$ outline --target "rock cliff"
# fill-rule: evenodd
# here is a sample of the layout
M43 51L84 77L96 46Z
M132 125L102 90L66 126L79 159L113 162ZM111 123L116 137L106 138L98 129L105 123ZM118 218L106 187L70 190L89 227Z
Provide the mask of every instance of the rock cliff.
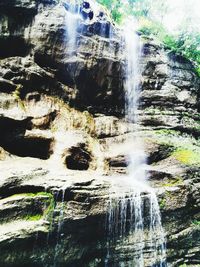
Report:
M139 112L139 126L135 132L133 123L127 123L124 118L125 93L123 88L125 56L123 46L123 34L110 20L101 6L83 7L78 18L74 41L69 39L69 6L64 2L44 0L13 0L8 2L0 0L0 156L1 177L0 182L0 267L61 266L104 266L102 260L106 253L106 245L105 224L111 181L127 171L127 154L132 139L136 135L142 140L148 160L149 183L156 189L162 215L163 226L167 236L167 258L169 266L200 266L200 179L199 175L200 159L200 151L198 138L200 134L199 99L199 90L200 82L191 62L165 49L161 44L142 36L143 47L141 64L142 74Z

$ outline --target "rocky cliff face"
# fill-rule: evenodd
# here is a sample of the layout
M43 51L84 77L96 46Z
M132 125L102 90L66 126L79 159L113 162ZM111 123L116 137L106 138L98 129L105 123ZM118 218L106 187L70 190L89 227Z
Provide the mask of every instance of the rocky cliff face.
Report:
M126 173L128 150L132 139L136 135L143 141L148 159L149 183L156 189L162 214L163 225L167 235L167 253L169 266L198 266L200 262L200 215L199 140L199 105L198 92L200 83L190 62L179 56L171 53L152 40L141 37L143 44L143 54L141 64L143 69L141 98L139 110L139 127L137 132L133 131L134 126L123 119L125 93L123 89L124 70L123 35L109 20L104 10L100 6L88 13L83 9L79 21L73 50L68 35L68 5L47 0L19 1L15 0L7 2L0 0L1 37L0 38L0 165L1 169L0 188L0 267L35 266L52 266L58 264L62 266L104 266L102 259L106 253L106 244L105 223L112 178Z

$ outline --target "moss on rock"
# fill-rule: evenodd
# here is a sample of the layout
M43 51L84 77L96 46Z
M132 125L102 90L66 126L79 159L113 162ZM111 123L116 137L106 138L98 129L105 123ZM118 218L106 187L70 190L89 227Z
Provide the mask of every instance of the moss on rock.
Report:
M21 219L29 221L36 221L44 218L45 219L49 221L51 220L55 204L54 197L51 193L45 192L38 192L36 193L29 193L15 194L6 198L2 200L6 206L7 204L9 209L10 202L12 208L12 203L16 203L16 205L21 205L20 203L24 202L24 207L21 208L23 209L21 213L18 217L18 219ZM13 209L9 211L10 213L9 218L8 216L7 221L9 221L11 216L16 213L15 209L11 208Z
M199 165L200 163L200 153L196 151L191 150L189 149L179 148L174 152L173 151L172 156L179 161L184 164L189 165Z

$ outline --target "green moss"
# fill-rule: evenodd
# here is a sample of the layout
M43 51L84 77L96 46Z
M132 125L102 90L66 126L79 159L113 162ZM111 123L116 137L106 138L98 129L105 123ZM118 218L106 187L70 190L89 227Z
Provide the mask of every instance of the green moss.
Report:
M193 151L188 149L180 149L182 148L178 149L174 152L172 153L173 157L182 163L188 165L196 165L200 164L200 153L198 152Z
M192 223L193 225L200 226L200 220L194 220Z
M51 196L49 198L48 204L46 209L45 210L43 215L47 220L51 221L53 217L53 214L55 206L55 202L54 198L52 194L50 194Z
M165 144L173 147L169 156L170 156L179 161L180 163L191 166L192 165L200 165L200 156L199 141L189 135L184 133L184 134L178 131L167 129L161 129L163 130L154 131L153 134L155 136L157 144Z
M186 264L182 264L178 267L187 267L187 265Z
M30 213L24 216L23 219L28 220L35 221L39 220L43 218L50 221L53 216L53 213L55 205L54 197L51 193L45 192L38 192L36 193L28 193L16 194L9 197L9 198L26 197L33 198L33 199L37 197L46 196L47 198L43 200L44 202L44 209L43 213L38 213L36 214Z
M28 193L24 194L31 197L42 196L52 197L52 194L47 192L38 192L36 193Z
M33 198L39 196L43 196L52 197L52 194L47 192L38 192L34 193L25 193L15 194L7 198L15 198L20 196L25 197L31 197Z
M181 132L176 130L166 129L159 129L161 130L156 130L155 133L159 135L164 135L173 136L177 136L181 135Z
M48 200L47 204L46 202L46 207L43 213L41 214L29 214L24 217L25 221L26 220L36 221L39 220L43 218L51 222L51 221L53 217L53 215L55 204L53 196Z
M14 92L13 93L14 98L17 100L20 107L22 109L25 111L25 107L24 103L21 98L21 92L23 88L22 85L17 85L17 86Z
M176 177L175 179L171 180L170 180L167 182L162 184L162 186L167 187L171 187L183 184L183 179L180 177Z
M165 208L166 204L166 199L164 198L162 198L159 203L160 208L163 209Z
M30 215L27 215L23 218L26 220L33 221L37 221L41 219L42 219L43 215L44 214L37 214L33 215L29 214Z
M160 109L151 107L149 107L144 110L146 114L158 115L163 113L164 111Z

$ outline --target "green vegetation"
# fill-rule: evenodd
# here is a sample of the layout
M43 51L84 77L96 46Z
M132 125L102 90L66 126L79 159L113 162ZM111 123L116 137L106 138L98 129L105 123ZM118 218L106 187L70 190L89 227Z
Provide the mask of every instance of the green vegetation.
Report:
M26 220L33 221L37 221L41 219L42 219L43 215L41 214L37 214L33 215L27 215L23 218Z
M10 198L21 197L19 196L24 197L34 197L32 198L39 196L46 196L50 198L51 197L53 197L51 193L45 192L37 192L35 193L27 193L15 194L9 197Z
M200 221L198 220L194 220L192 223L193 225L200 226Z
M200 51L199 47L200 39L200 34L198 33L190 33L186 31L185 32L181 32L180 34L174 36L167 33L161 39L163 42L166 48L170 49L171 51L183 56L188 59L193 61L195 63L196 67L197 74L200 76Z
M159 10L159 16L162 17L164 16L167 6L164 0L128 0L126 1L122 0L98 0L98 2L105 6L109 10L111 10L111 15L114 21L118 22L116 23L120 23L128 16L134 16L135 18L139 18L144 17L149 18L152 16L152 12L156 9L157 10Z
M171 52L173 52L186 58L189 60L193 61L196 69L197 74L200 75L200 51L199 47L200 39L200 33L194 32L189 32L188 33L187 28L175 34L170 33L161 23L147 19L142 18L140 21L140 26L139 31L146 36L152 37L156 38L159 42L163 43L165 48L169 50Z
M124 5L121 0L98 0L99 3L103 5L109 10L111 10L111 15L114 21L118 23L122 23L121 22L123 18L124 9L122 8L121 10L121 7L124 7Z
M25 110L25 106L24 103L21 98L21 92L23 88L22 85L17 85L17 86L14 92L13 93L14 98L18 101L18 103L21 108L21 109Z
M200 154L200 150L198 149L200 145L200 140L198 139L196 139L192 136L190 134L181 132L182 131L167 129L159 129L161 130L156 130L153 132L155 135L159 143L168 144L174 146L175 146L175 148L181 147L179 148L185 148L191 150L196 150L196 148L199 152Z
M47 199L45 199L44 202L46 207L45 208L43 214L30 215L29 217L29 214L26 218L30 220L35 220L39 219L44 218L48 220L50 220L52 217L55 205L55 203L54 198L52 194L47 192L40 192L36 193L30 193L24 194L24 195L35 198L33 197L45 196L49 198Z
M160 208L163 209L165 208L166 204L166 199L164 198L162 198L159 203Z
M177 136L181 135L181 132L176 130L166 129L159 129L161 130L156 130L155 133L161 136L163 135L172 136Z
M193 0L194 3L186 2L182 3L182 5L176 6L171 3L167 0L126 0L128 1L120 0L98 0L101 4L105 6L109 10L111 10L111 16L116 23L121 24L126 18L130 16L136 18L139 23L139 27L138 29L142 34L146 36L153 37L164 44L165 48L188 59L193 61L197 72L200 76L200 33L196 25L199 25L200 21L194 10L195 7L195 0ZM179 18L178 24L175 30L170 30L169 27L167 29L166 21L170 22L169 21L171 15L176 21L176 9L180 9L184 15L181 19Z
M193 151L188 149L183 149L179 148L174 152L172 153L172 157L173 156L179 161L184 164L189 165L195 165L200 164L200 153L198 152Z
M14 90L13 95L17 100L20 99L21 89L22 91L22 86L21 85L17 85L15 91Z
M53 214L55 206L55 201L53 195L49 193L49 200L47 204L47 208L45 210L43 215L44 217L45 218L50 221L52 220L53 216Z
M198 171L194 172L197 166L197 170L200 166L200 153L199 140L197 140L187 134L182 134L179 132L174 130L162 129L164 130L150 131L145 132L149 135L144 141L154 143L158 145L159 156L159 160L150 164L155 165L159 165L161 160L163 159L167 162L171 164L175 164L179 163L193 169L192 176L196 179L198 176ZM164 187L172 187L182 185L184 184L184 177L177 176L175 177L167 177L163 180L161 185Z
M165 183L165 181L162 185L162 186L167 187L171 187L183 184L183 179L181 177L177 177L174 179L172 179Z
M35 198L44 196L47 197L43 200L44 204L44 208L42 212L40 213L35 214L34 211L29 213L22 218L26 220L36 221L41 219L44 218L47 220L51 220L51 218L52 218L55 205L55 202L54 197L51 193L45 192L38 192L36 193L29 193L15 194L9 197L8 198L8 199L19 198L25 198L23 197L33 198L33 202Z
M195 165L199 166L200 164L200 155L199 140L197 140L189 135L185 133L180 133L182 132L168 129L161 129L163 130L158 130L153 132L154 138L155 138L157 143L160 144L165 144L169 146L171 145L174 149L171 150L170 156L179 161L180 163L191 166L191 165Z

